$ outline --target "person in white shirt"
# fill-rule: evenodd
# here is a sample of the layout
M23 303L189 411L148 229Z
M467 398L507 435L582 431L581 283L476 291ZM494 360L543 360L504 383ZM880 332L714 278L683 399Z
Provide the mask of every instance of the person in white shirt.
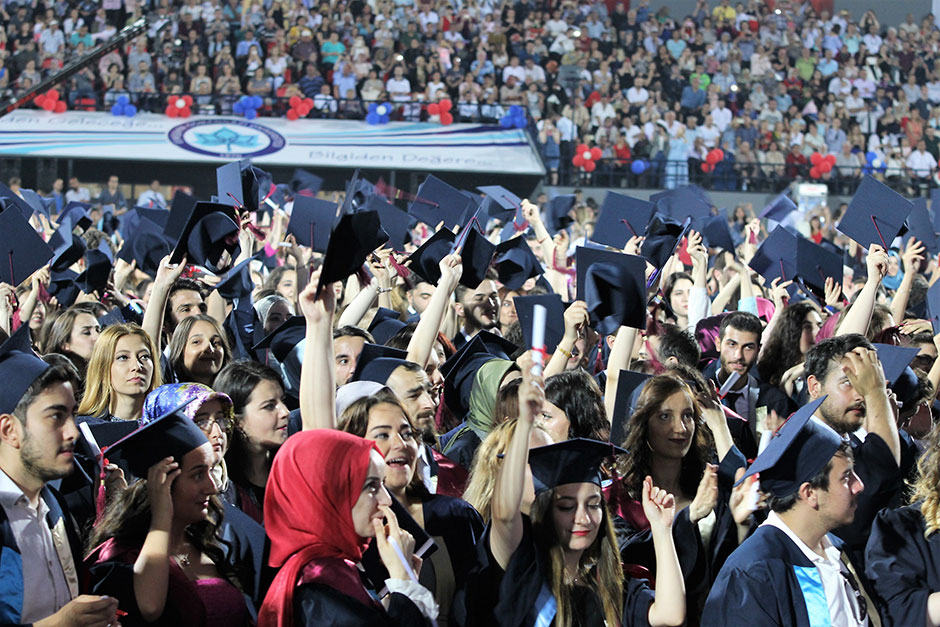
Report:
M645 81L642 77L637 77L634 82L633 86L628 89L626 93L626 97L632 108L634 107L638 108L643 106L648 101L650 96L649 92L645 87Z
M906 160L906 164L914 178L924 181L928 180L936 170L938 165L936 160L931 153L927 152L925 141L922 139L917 142L916 150L912 151Z
M863 36L862 40L871 55L878 55L882 44L883 40L877 33L876 26L872 25L868 28L868 33Z
M605 93L598 101L594 103L591 109L591 123L594 128L602 127L605 121L616 117L616 110L610 102L610 98Z
M546 79L545 73L543 68L535 63L533 57L528 57L525 62L524 73L524 81L526 84L533 82L540 84L544 83Z
M851 93L852 85L850 81L844 77L844 71L840 68L837 72L835 77L830 80L828 87L828 92L842 98L846 97Z
M563 20L561 11L556 10L553 14L551 19L546 22L545 25L546 30L550 36L555 36L564 33L568 30L569 26L566 21Z
M65 193L66 202L83 202L88 203L91 199L91 195L88 188L80 185L77 177L71 177L69 180L69 188Z
M386 90L392 101L401 102L410 100L411 87L410 82L404 75L404 70L401 65L397 65L394 69L393 76L386 81Z
M525 84L526 74L525 69L519 63L519 59L516 55L510 58L510 63L503 68L502 79L504 83L507 81L509 76L514 76L516 79L518 84Z
M137 199L136 206L152 208L167 208L166 198L160 191L160 184L159 180L154 179L151 183L149 188L142 193Z
M711 114L707 114L703 125L698 128L698 136L702 139L704 144L708 149L712 149L716 147L722 132L714 122L713 115Z
M731 123L733 115L730 109L726 106L726 102L722 97L718 101L716 106L711 110L711 115L715 124L721 132L724 132Z

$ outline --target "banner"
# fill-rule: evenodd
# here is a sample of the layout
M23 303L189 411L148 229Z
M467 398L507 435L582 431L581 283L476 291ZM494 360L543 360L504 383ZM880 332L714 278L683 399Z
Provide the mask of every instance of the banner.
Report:
M477 124L452 124L447 126L420 122L393 122L378 126L352 120L289 120L278 118L256 118L252 121L232 116L194 116L183 119L144 113L129 118L102 112L69 111L58 115L44 111L19 110L0 118L0 156L224 163L235 159L249 158L261 165L394 169L501 173L543 176L545 172L535 147L524 130Z

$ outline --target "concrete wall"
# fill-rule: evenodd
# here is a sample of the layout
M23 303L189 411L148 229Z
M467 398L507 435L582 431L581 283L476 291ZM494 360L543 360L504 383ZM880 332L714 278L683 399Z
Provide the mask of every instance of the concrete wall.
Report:
M848 10L853 19L858 20L868 9L873 9L883 25L897 25L903 22L908 13L912 13L917 20L931 12L932 0L889 0L885 2L873 2L869 0L835 0L834 6L836 11L844 9ZM664 6L668 8L671 16L680 18L692 13L696 4L695 0L650 0L650 7L657 10ZM717 0L709 0L709 6L717 5Z

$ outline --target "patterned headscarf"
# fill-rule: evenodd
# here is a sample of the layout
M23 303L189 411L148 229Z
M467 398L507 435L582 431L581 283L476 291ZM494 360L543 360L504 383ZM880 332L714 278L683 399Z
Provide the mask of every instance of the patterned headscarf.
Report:
M185 403L190 402L182 410L190 419L194 419L199 410L206 402L217 399L221 402L222 408L229 419L234 420L234 408L230 397L225 394L216 392L206 385L198 383L175 383L163 385L155 389L146 397L141 417L139 421L140 426L145 425Z

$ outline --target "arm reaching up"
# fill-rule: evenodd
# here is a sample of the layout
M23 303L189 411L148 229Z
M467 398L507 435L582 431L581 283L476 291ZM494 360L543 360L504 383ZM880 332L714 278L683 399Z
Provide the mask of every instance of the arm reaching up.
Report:
M647 476L644 481L642 491L642 507L650 526L654 547L656 566L656 594L654 602L650 606L648 616L650 625L661 627L682 625L685 620L686 606L684 580L673 540L672 527L676 511L674 496L653 485L651 477Z
M425 367L429 359L451 301L452 296L462 275L462 261L460 256L456 253L445 256L439 263L441 278L435 291L420 318L408 347L408 360Z
M320 276L320 270L316 270L311 277L305 289L298 297L302 313L306 321L306 340L301 368L299 399L303 429L336 429L335 400L335 372L333 366L333 349L332 322L335 305L335 293L331 285L326 285L317 298L316 291Z

